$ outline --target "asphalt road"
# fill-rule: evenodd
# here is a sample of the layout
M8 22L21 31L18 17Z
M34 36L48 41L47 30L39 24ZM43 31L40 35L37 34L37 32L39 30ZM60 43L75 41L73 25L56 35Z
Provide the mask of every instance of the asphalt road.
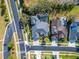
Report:
M25 54L26 52L23 51L25 51L25 47L23 38L22 31L20 27L19 20L20 20L18 14L15 2L15 0L10 0L12 11L13 16L14 20L13 18L14 26L18 36L18 40L20 49L20 52L21 54L19 55L21 55L21 59L27 59L25 57L26 55ZM25 52L24 53L22 53L21 52ZM21 42L23 43L20 43Z
M71 52L75 52L79 53L79 47L65 47L53 46L26 46L28 52L29 51L31 50L36 51L62 51Z
M25 52L25 48L27 49L28 52L29 50L35 50L36 51L37 50L37 51L67 51L67 52L78 52L79 53L79 48L76 48L76 47L58 47L58 46L31 46L29 47L27 46L25 47L25 45L24 45L23 35L22 35L22 31L19 24L19 16L18 16L18 12L17 12L16 4L15 4L15 0L10 0L10 3L11 3L12 13L13 14L13 17L14 19L13 19L13 24L14 24L15 30L16 30L18 37L18 41L19 41L19 47L20 47L20 55L21 55L21 59L26 59L26 57L25 57L26 55L25 54L26 52ZM8 44L9 41L11 40L12 37L12 30L14 30L12 29L13 28L13 26L9 26L6 32L5 39L4 39L5 41L4 41L4 59L7 59L7 57L9 53L8 53L7 45L6 44ZM8 40L7 40L8 39ZM27 48L26 47L27 47Z
M3 51L4 59L8 59L8 56L10 52L8 48L8 43L11 41L13 33L13 28L12 30L13 25L11 24L9 24L6 31L4 38L4 47L3 45L4 49L4 51L3 49L4 53Z

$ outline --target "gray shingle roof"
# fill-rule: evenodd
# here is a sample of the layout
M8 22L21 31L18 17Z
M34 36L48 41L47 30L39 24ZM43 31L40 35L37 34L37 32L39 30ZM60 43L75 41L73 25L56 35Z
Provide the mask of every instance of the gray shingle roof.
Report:
M74 42L77 40L77 23L73 22L70 27L70 31L69 40L72 44Z
M39 36L42 35L47 36L49 31L49 26L47 20L48 22L48 16L47 15L43 16L45 15L36 15L38 16L32 16L31 19L31 25L35 25L33 26L32 27L32 37L34 40L38 40ZM39 16L39 18L37 17Z

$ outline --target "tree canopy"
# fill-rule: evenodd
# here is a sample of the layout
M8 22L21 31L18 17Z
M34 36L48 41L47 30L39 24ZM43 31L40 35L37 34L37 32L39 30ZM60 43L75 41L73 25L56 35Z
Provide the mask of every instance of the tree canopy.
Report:
M47 0L39 0L37 3L37 4L32 5L28 7L25 7L23 10L23 12L30 15L34 15L40 13L49 13L49 15L52 11L52 13L57 12L58 13L59 12L68 11L73 10L71 9L75 6L72 4L66 4L68 3L62 4L56 3L56 4L52 2L50 2Z

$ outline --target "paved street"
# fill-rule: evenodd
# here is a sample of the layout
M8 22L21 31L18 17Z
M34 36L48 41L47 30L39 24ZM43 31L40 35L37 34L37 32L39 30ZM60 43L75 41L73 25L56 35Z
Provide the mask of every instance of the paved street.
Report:
M25 57L25 48L23 37L21 27L20 29L19 18L16 6L15 1L16 0L10 0L12 11L13 17L14 19L13 20L15 29L17 33L18 39L19 42L23 42L24 43L19 43L19 48L20 46L21 59L27 59ZM21 53L22 52L24 52L24 53Z
M54 55L54 59L59 59L59 52L57 51L53 51L52 54ZM52 45L50 46L57 46L57 41L52 39Z
M62 51L71 52L75 52L79 53L79 47L65 47L53 46L28 46L30 47L26 46L28 47L28 51L32 50L37 51Z
M4 54L4 59L8 59L8 56L10 52L8 48L8 44L11 40L12 39L13 33L15 31L17 33L17 36L18 36L19 49L20 48L20 59L26 59L26 54L29 51L33 50L33 51L36 51L37 57L38 59L42 59L40 57L41 56L41 52L40 51L54 51L54 52L59 52L59 51L66 51L66 52L78 52L79 53L79 47L74 47L74 45L75 44L74 41L77 41L75 40L76 39L76 36L74 34L73 35L70 35L71 40L69 40L70 43L68 44L71 45L69 47L59 47L59 46L57 46L56 42L54 41L52 42L52 46L38 46L39 43L38 42L35 42L35 41L33 42L34 44L33 44L34 46L28 46L29 44L28 44L28 41L24 42L24 39L23 39L22 29L20 28L21 25L19 24L20 19L19 19L18 12L17 12L16 4L15 4L15 0L10 0L10 3L11 3L12 15L13 16L13 19L12 19L13 22L12 23L8 25L7 29L6 29L5 36L4 36L4 52L3 53ZM73 43L72 45L71 43ZM9 7L6 7L9 8ZM9 10L8 10L9 13ZM28 38L25 38L28 39ZM74 39L72 40L72 39ZM24 44L24 43L26 43ZM75 36L75 37L74 36ZM26 45L25 45L26 44ZM55 57L56 57L56 56Z
M10 23L7 27L4 38L4 47L2 48L4 48L3 52L4 50L3 55L4 55L4 59L7 59L10 52L8 49L8 43L11 41L13 33L12 29L13 25L11 24Z

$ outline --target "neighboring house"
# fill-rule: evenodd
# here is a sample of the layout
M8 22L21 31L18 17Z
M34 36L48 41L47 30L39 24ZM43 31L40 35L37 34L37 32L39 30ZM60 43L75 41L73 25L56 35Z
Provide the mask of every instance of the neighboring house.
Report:
M69 42L74 43L72 42L76 42L77 38L77 23L75 22L73 22L70 27L69 38Z
M31 20L32 32L32 36L33 40L38 40L39 38L39 36L47 36L49 31L48 18L48 14L43 14L45 15L39 14L35 16L33 16L32 15Z
M69 38L71 43L76 42L78 39L79 41L79 19L75 19L73 23L71 24L70 29L70 33Z
M75 22L77 25L77 39L79 39L79 19L76 19Z
M67 27L67 21L66 17L61 17L58 19L54 19L52 22L51 27L52 37L54 37L54 36L58 39L64 38L67 37L67 30L66 25Z

